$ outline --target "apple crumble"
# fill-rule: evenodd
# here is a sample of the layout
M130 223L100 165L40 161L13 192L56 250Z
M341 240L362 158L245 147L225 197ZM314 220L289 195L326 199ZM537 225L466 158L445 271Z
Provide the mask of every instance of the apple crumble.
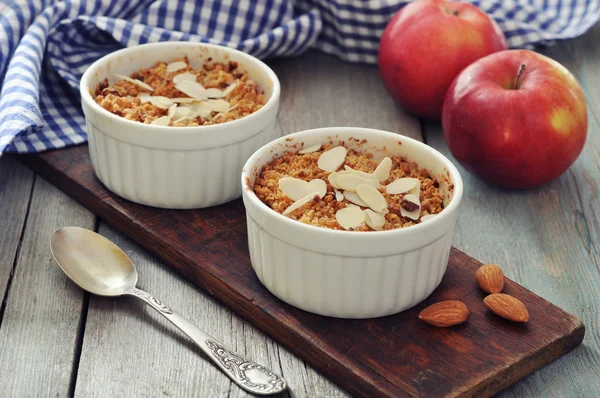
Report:
M443 210L443 199L438 182L433 179L426 170L402 157L395 156L387 157L377 163L372 154L359 152L329 143L325 145L313 145L296 152L290 151L266 165L261 171L255 182L253 190L259 199L272 209L292 219L311 225L338 230L371 231L398 229L425 222Z
M96 102L109 112L129 120L155 125L185 127L217 124L241 118L259 110L264 104L264 94L249 77L247 72L238 70L238 64L234 62L224 63L212 62L211 58L200 68L194 69L189 63L187 57L169 63L159 62L153 67L139 70L130 76L115 75L118 81L110 86L107 79L98 84L95 91L90 91Z

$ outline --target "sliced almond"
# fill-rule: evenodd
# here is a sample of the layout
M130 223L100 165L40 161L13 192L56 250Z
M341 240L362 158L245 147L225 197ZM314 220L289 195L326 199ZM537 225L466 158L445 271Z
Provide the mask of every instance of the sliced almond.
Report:
M318 193L320 198L322 198L326 195L327 191L327 185L325 181L321 179L314 179L307 183L308 189L312 192L316 192Z
M175 120L174 119L173 124L177 124L183 122L187 120L192 120L195 118L191 117L187 116L188 117L183 117Z
M147 90L151 92L154 91L153 87L145 83L140 80L131 78L130 77L118 74L115 74L114 76L121 79L129 82L139 87Z
M174 76L172 80L175 85L179 84L185 81L191 81L196 82L197 76L189 72L185 72Z
M381 183L382 182L388 179L391 171L392 165L392 161L389 157L385 157L379 164L375 171L373 173L378 179Z
M193 98L187 98L184 97L180 98L172 98L172 101L178 103L192 103L196 100Z
M237 82L234 82L224 90L223 89L222 96L223 97L224 97L230 94L237 86L238 85Z
M169 118L173 118L173 117L178 106L176 103L174 103L168 108L168 112L167 114Z
M178 71L187 67L187 63L182 61L176 61L178 62L173 62L167 65L166 70L168 73L172 73Z
M348 173L360 176L361 177L373 180L377 185L378 186L379 186L379 182L378 178L374 175L369 173L358 170L353 169L345 164L344 169L345 169L342 173Z
M318 160L318 167L322 170L330 172L334 172L344 163L347 152L346 148L342 146L338 146L326 151L321 154Z
M211 113L215 111L214 106L208 102L204 101L198 101L191 104L192 108L197 115L204 118L208 117Z
M192 98L199 100L204 100L208 98L208 96L206 93L206 89L200 84L194 81L186 81L176 84L175 87L176 89Z
M400 194L408 192L416 186L419 182L419 180L414 178L399 178L386 186L386 192L389 194Z
M293 203L287 208L285 210L282 214L285 215L289 214L299 208L313 200L314 198L318 197L318 193L314 192L313 192L301 198Z
M174 112L172 117L177 120L186 117L195 116L194 112L190 107L180 106L175 108ZM172 108L169 108L169 112L170 110Z
M167 116L163 116L156 119L149 124L153 125L162 126L167 126L169 125L171 121L171 117Z
M148 93L142 92L141 92L137 94L137 98L139 98L141 102L142 103L146 103L150 101L151 97Z
M336 219L339 224L343 228L347 230L353 230L361 226L365 221L365 216L362 210L359 207L349 206L336 211Z
M408 210L404 207L401 205L400 210L401 208L401 215L405 217L409 218L413 220L418 220L420 216L421 210L420 205L420 201L418 197L412 194L407 194L403 197L403 201L406 201L411 202L417 205L418 207L414 210Z
M364 203L374 211L379 213L388 207L387 202L385 198L377 189L370 185L361 184L356 187L356 193Z
M335 188L340 189L340 188L337 184L337 176L340 174L337 172L333 172L328 175L328 180L331 186Z
M238 107L240 105L239 103L229 108L228 109L217 114L212 118L212 120L216 120L217 118L221 116Z
M433 218L438 214L427 214L429 215L422 216L420 219L421 222L425 222L432 219Z
M173 105L173 101L169 98L162 96L151 96L150 99L150 103L155 106L162 109L167 109L171 106Z
M307 147L305 147L299 151L298 150L298 154L302 154L301 155L310 153L318 151L322 146L321 144L315 144Z
M228 101L221 99L210 99L206 102L211 105L214 111L220 112L224 112L230 110L230 104Z
M416 179L416 183L415 187L414 187L408 191L408 193L416 196L420 201L420 180Z
M336 201L340 202L344 200L344 194L341 193L343 192L336 190L338 189L334 189Z
M286 196L295 201L300 199L310 193L317 193L321 199L324 197L327 191L327 186L324 180L318 179L313 180L309 182L293 177L283 177L279 179L278 186L283 191Z
M369 206L365 204L355 192L348 191L344 191L344 198L354 204L364 207L369 207Z
M365 223L372 229L377 231L382 230L386 220L384 216L370 209L366 209L365 211L364 209L365 219Z
M374 189L379 186L379 183L367 178L362 177L355 174L350 173L346 172L340 172L336 179L336 184L342 189L347 191L356 192L356 187L361 184L371 185Z
M207 88L209 89L205 89L205 92L209 99L210 98L222 98L223 96L223 95L222 91L216 88Z

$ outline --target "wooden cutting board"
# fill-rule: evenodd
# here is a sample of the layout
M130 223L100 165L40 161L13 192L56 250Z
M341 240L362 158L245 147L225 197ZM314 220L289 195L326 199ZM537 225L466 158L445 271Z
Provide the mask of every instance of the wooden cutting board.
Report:
M348 320L329 318L308 313L285 304L269 293L261 284L252 270L248 252L244 209L241 200L212 208L197 210L164 210L138 205L118 197L104 188L94 175L88 156L87 145L19 158L36 172L72 196L90 210L170 265L199 287L205 290L354 395L372 397L429 396L489 396L501 390L571 350L583 340L585 329L581 321L509 279L504 291L522 300L530 311L530 321L525 324L510 323L490 313L481 302L485 295L475 285L474 272L481 263L456 249L452 250L446 275L437 290L424 302L412 309L396 315L371 320ZM471 312L468 323L449 329L434 328L416 319L419 311L427 305L445 299L459 299L466 303Z

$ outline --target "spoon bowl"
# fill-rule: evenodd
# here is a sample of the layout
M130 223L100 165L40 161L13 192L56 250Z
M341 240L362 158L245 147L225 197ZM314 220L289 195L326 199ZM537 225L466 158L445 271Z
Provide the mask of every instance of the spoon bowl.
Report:
M130 258L115 244L101 235L87 229L76 227L64 227L54 232L51 237L51 249L54 259L63 271L81 288L97 295L106 296L120 296L133 289L137 283L138 275Z

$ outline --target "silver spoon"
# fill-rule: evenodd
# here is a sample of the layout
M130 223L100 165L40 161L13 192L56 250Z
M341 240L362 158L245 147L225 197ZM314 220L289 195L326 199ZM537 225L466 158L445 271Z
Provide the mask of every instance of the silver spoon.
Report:
M100 296L118 296L129 295L137 297L149 305L171 322L190 338L237 384L246 391L256 394L263 395L279 393L286 389L286 383L281 377L270 370L241 356L219 342L186 319L175 313L160 301L144 291L135 287L138 277L135 267L127 255L115 243L92 231L77 227L66 227L53 232L51 239L51 248L54 259L67 276L83 289Z

